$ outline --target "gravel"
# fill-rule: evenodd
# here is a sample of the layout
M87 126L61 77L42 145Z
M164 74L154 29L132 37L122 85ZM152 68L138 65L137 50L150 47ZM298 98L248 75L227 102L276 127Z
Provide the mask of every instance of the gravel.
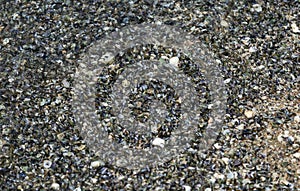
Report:
M299 49L300 5L299 1L230 1L225 0L213 1L135 1L59 1L27 1L1 1L0 6L0 190L163 190L300 190L300 74ZM72 111L72 93L73 77L81 55L87 51L91 44L110 32L133 24L159 22L169 25L178 25L186 31L193 34L207 46L221 69L228 96L223 128L212 147L202 152L197 152L197 147L191 147L188 151L161 165L132 170L111 165L97 156L84 140L78 129L74 128L76 123ZM177 66L178 58L174 57L169 61ZM161 144L161 140L157 139L157 144Z

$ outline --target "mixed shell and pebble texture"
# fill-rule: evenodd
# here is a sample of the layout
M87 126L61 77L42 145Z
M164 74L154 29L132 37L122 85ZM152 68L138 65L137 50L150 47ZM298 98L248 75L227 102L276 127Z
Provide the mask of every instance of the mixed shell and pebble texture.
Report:
M110 1L96 0L86 1L59 0L47 1L17 0L13 1L0 1L0 190L70 190L74 191L97 190L238 190L300 190L300 40L300 4L298 0L267 1L197 0L193 1L119 0ZM72 112L72 89L78 61L93 43L109 33L134 24L156 22L179 26L188 33L192 34L207 46L218 64L227 92L226 112L223 125L218 137L211 147L202 152L197 152L197 147L193 147L161 165L134 169L121 168L110 164L94 153L86 143L79 129L75 128L76 121ZM133 110L138 120L145 120L144 110L147 105L139 105L135 101ZM161 87L160 82L152 82L151 88L155 84ZM137 100L142 94L132 94ZM160 145L162 140L156 139L155 144ZM176 103L177 96L174 94L172 102ZM148 140L142 139L142 147ZM161 134L162 139L169 134ZM149 88L148 93L156 90ZM170 63L178 62L171 59Z

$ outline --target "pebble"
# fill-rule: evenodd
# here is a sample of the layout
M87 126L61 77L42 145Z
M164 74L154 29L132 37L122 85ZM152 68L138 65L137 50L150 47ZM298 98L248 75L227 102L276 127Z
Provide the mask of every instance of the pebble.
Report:
M184 185L183 186L185 190L186 191L191 191L192 188L190 186Z
M294 118L294 121L298 123L300 123L300 115L296 115Z
M230 159L226 157L224 157L223 156L222 161L224 161L224 162L227 166L229 163L229 161Z
M252 53L256 52L257 50L257 48L252 46L252 47L249 48L249 52Z
M10 39L9 38L5 38L3 41L3 45L5 46L6 45L10 42Z
M91 167L96 168L100 166L103 166L104 164L104 162L100 160L95 161L91 162Z
M254 4L253 7L255 11L260 12L262 11L262 8L260 4Z
M0 148L1 150L4 144L4 141L0 139Z
M215 143L214 146L216 149L221 149L222 147L219 143Z
M296 153L295 153L292 155L296 158L300 159L300 152Z
M179 60L179 58L177 57L173 57L169 59L169 63L176 68L178 68Z
M110 61L111 63L111 59L112 60L114 56L111 52L108 52L104 54L101 58L101 62L105 64L109 63Z
M220 23L222 25L220 26L227 27L229 26L228 22L222 19Z
M52 166L52 161L48 160L44 160L43 164L44 168L48 169L49 168Z
M223 81L225 82L223 83L227 84L232 80L229 78Z
M234 174L232 172L228 172L230 173L227 173L227 178L229 179L233 179L234 178Z
M277 136L277 140L280 142L283 142L283 138L281 134Z
M0 105L0 110L4 110L6 107L4 105Z
M259 70L261 70L265 68L265 66L263 65L261 65L256 68Z
M300 33L300 31L296 23L292 23L291 26L293 32L296 33Z
M252 110L246 110L244 113L247 118L253 118L255 114Z
M295 137L289 136L288 137L288 141L292 143L293 143L295 139L293 138Z
M250 179L247 178L247 179L242 180L243 185L245 185L251 183Z
M129 81L125 79L125 80L122 81L122 86L125 87L129 87L130 86L130 82Z
M62 82L64 87L69 88L70 87L70 83L65 79L64 78Z
M240 40L246 45L249 45L251 38L249 37L245 37Z
M156 138L152 141L152 145L159 146L163 148L165 143L165 140L160 138Z
M53 184L52 182L51 188L55 190L60 190L60 185L59 184L54 182Z
M215 172L214 177L217 179L225 179L225 175L224 174L216 173Z
M243 130L245 126L244 124L241 124L236 127L236 128L240 130Z

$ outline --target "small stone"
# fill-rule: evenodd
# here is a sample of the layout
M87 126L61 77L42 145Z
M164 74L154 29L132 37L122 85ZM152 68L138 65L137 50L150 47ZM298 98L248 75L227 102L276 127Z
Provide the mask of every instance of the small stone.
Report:
M96 184L98 180L96 179L98 178L91 178L91 182L95 184L95 182Z
M112 28L108 27L103 27L103 30L106 31L110 30Z
M208 124L212 124L214 121L214 120L211 116L208 121Z
M100 60L101 60L102 63L106 64L110 62L114 57L114 55L112 53L108 52L106 53L102 56Z
M208 104L208 107L207 108L211 110L213 108L214 104Z
M300 159L300 152L296 153L295 153L292 155L296 158Z
M215 143L214 146L216 149L221 149L222 147L219 143Z
M210 183L214 184L216 181L217 180L213 177L211 177L209 181Z
M101 105L105 107L108 107L109 106L108 103L105 102L101 102Z
M263 100L265 100L269 97L265 96L262 96L261 99Z
M43 164L44 168L48 169L49 168L52 166L52 161L48 160L44 160Z
M300 115L296 115L294 118L294 121L298 123L300 123Z
M249 179L245 179L242 181L243 185L245 185L251 183L251 180Z
M243 130L244 128L244 124L241 124L236 127L238 130Z
M263 65L261 65L256 68L259 70L261 70L265 68L265 66Z
M168 57L163 55L162 54L161 59L166 60L168 60Z
M131 84L130 83L129 81L125 79L125 80L122 81L122 85L123 87L127 87Z
M19 18L19 14L18 13L14 13L12 16L13 20L15 20Z
M207 188L203 191L211 191L213 189L209 188Z
M163 23L161 21L157 20L156 23L157 25L161 25Z
M81 151L81 150L85 149L86 145L83 144L81 145L78 147L77 146L77 150Z
M289 185L291 183L284 178L281 180L280 181L280 182L286 185Z
M219 173L215 173L214 176L216 179L224 179L226 177L224 175Z
M198 151L192 148L190 148L189 147L188 152L192 153L196 153Z
M293 138L295 137L289 136L288 137L288 141L292 143L293 143L295 139Z
M57 183L52 183L51 188L55 190L59 190L60 189L60 185Z
M250 47L249 50L250 53L256 52L257 50L257 48L255 47Z
M3 41L3 45L7 45L10 41L10 39L9 38L5 38Z
M254 112L251 110L246 110L244 113L247 118L253 118L254 116Z
M40 101L40 106L44 106L47 102L46 99L42 99L41 103Z
M225 82L223 83L227 84L232 80L229 78L223 81Z
M28 102L32 99L29 98L26 98L25 97L24 102Z
M222 162L223 160L226 165L229 164L229 158L224 157L223 159L222 157Z
M186 191L191 191L191 187L186 185L183 185L183 186L185 190Z
M252 6L255 11L260 12L262 11L262 8L260 4L255 4Z
M61 102L61 100L57 98L55 101L55 104L60 104Z
M250 37L245 37L240 40L244 43L242 44L248 45L250 40Z
M62 81L64 87L69 88L70 87L70 83L65 79L63 80Z
M293 23L291 24L292 30L294 33L300 33L300 31L296 23Z
M126 177L124 176L119 176L118 179L119 181L124 179Z
M155 138L152 142L153 145L155 146L159 146L163 148L165 143L165 141L163 139L159 138Z
M231 172L230 171L227 175L228 180L229 179L233 179L234 178L234 174Z
M6 128L2 129L3 136L4 135L9 135L10 131L10 129L9 128Z
M178 67L179 62L179 58L177 57L172 57L171 59L170 57L169 63L173 66Z
M96 168L100 166L103 166L104 164L104 162L99 160L97 161L95 161L91 162L91 166L94 168Z
M81 191L81 188L79 186L78 188L76 188L72 191Z
M220 24L222 25L220 26L227 27L229 26L228 22L222 19Z
M61 133L57 134L57 136L58 140L62 140L64 137L64 133Z
M4 141L0 139L0 148L1 150L4 144Z
M283 140L283 138L281 134L277 136L277 140L280 142L284 141Z
M6 108L4 105L0 105L0 110L2 110Z
M227 135L230 134L231 131L228 129L224 130L222 133L223 135Z

